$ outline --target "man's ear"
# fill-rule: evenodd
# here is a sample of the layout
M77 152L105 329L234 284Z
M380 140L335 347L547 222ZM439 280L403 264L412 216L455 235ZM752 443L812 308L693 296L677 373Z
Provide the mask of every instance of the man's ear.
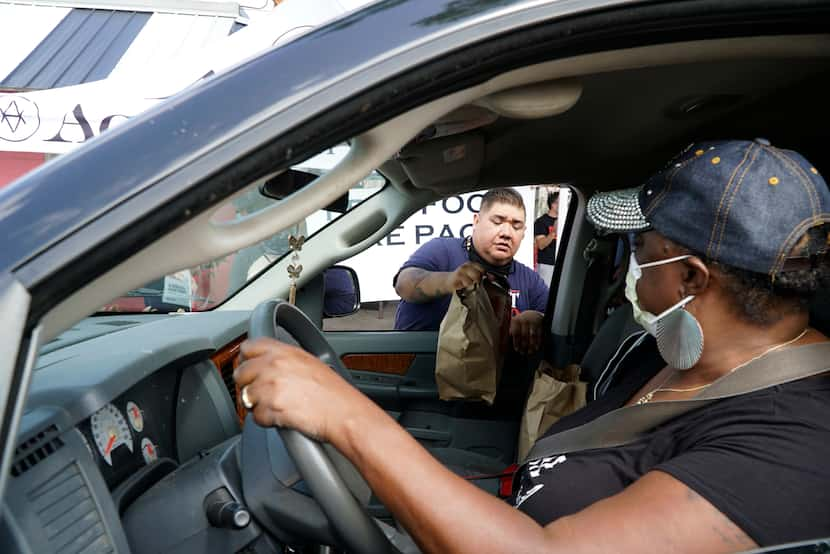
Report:
M684 265L683 280L683 284L685 291L685 296L698 295L705 291L709 285L711 276L709 269L700 258L693 256L682 261Z
M479 213L474 213L473 216L473 225L476 225L479 221L480 217Z

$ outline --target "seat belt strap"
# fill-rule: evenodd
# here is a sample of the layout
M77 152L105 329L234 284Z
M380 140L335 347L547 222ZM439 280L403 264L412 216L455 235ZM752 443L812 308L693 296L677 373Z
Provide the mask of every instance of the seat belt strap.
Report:
M462 477L468 481L476 481L494 479L498 479L498 496L501 498L508 498L512 495L513 479L515 474L519 467L515 462L499 473L491 474L485 474L468 476Z
M722 376L696 396L691 399L655 401L644 404L627 406L613 410L583 425L540 439L529 452L522 465L530 460L578 451L619 446L632 442L648 431L682 414L713 402L820 374L830 369L830 342L823 342L772 352L741 367L737 370Z

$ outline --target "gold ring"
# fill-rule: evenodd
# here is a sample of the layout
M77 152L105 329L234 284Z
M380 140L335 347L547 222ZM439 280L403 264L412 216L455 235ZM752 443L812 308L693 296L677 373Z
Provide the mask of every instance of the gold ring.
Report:
M247 393L248 386L246 384L241 390L241 398L243 406L248 410L252 410L254 406L250 400Z

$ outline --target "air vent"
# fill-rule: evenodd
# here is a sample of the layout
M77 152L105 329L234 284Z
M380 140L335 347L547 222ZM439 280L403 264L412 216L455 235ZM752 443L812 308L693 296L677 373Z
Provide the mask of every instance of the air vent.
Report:
M218 370L231 399L236 406L237 400L236 385L233 376L240 350L241 344L246 337L243 335L219 350L211 356L211 361Z
M236 384L233 377L234 367L230 364L226 364L220 371L223 381L229 393L230 397L235 405L236 401Z
M12 467L12 475L16 477L27 471L42 461L62 447L64 443L58 435L58 430L56 426L52 425L26 441L19 445L14 454L14 461Z
M114 320L112 321L100 321L96 323L99 325L115 326L118 327L136 325L136 321L122 320Z
M88 485L76 464L72 463L29 492L27 496L30 506L37 515L44 533L54 552L65 554L96 553L109 553L115 550L103 524L100 512L90 493Z

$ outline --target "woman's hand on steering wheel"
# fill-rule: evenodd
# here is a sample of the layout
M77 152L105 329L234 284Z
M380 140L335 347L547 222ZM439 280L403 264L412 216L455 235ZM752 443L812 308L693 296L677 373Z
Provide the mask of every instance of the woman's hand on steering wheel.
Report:
M366 398L334 371L316 357L301 349L270 338L260 338L243 342L241 349L243 362L234 373L234 379L243 391L243 399L253 406L250 410L258 425L271 427L276 426L295 429L308 436L324 442L332 442L337 436L342 436L343 425L349 417L355 417L366 404Z

